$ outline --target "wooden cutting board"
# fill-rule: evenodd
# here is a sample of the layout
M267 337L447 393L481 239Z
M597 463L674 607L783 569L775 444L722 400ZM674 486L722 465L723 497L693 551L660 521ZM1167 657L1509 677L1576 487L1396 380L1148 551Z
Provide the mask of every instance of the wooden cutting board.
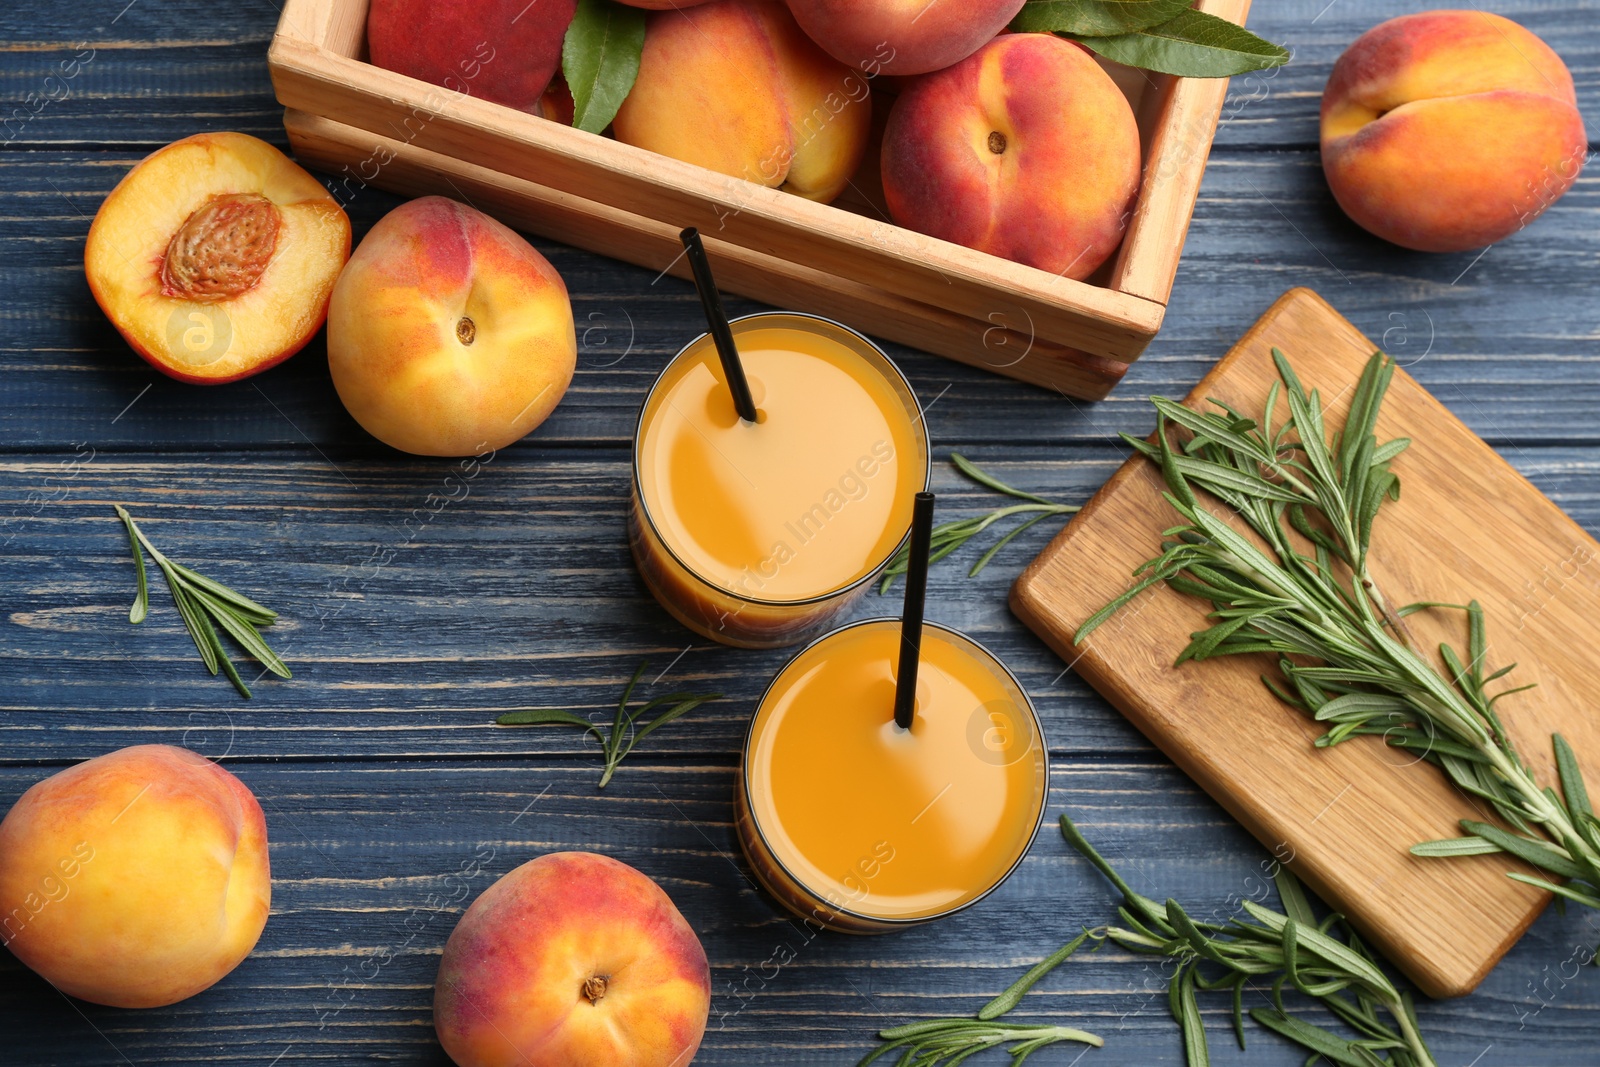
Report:
M1158 552L1160 530L1179 521L1161 497L1162 480L1155 466L1137 457L1125 464L1017 580L1010 599L1013 611L1197 782L1431 996L1456 996L1471 991L1544 908L1549 896L1505 877L1506 857L1421 861L1406 851L1416 841L1457 835L1457 819L1484 817L1433 768L1367 737L1325 751L1311 747L1321 729L1271 696L1260 683L1268 657L1241 657L1171 666L1192 632L1204 626L1204 605L1164 586L1151 590L1075 648L1070 637L1083 621L1129 586L1132 569ZM1543 782L1554 781L1548 735L1559 729L1580 753L1593 790L1600 780L1600 545L1402 370L1396 374L1377 429L1380 441L1405 435L1415 442L1392 466L1403 485L1402 499L1385 507L1374 533L1373 572L1392 603L1480 600L1488 615L1489 668L1520 664L1505 684L1539 683L1498 705L1508 730ZM1375 346L1315 293L1295 288L1280 298L1187 398L1192 408L1215 396L1253 417L1275 376L1269 350L1275 345L1290 357L1302 381L1332 403L1330 426L1342 425L1357 377ZM1425 612L1407 619L1421 648L1465 644L1465 618L1461 612ZM1136 886L1161 899L1163 886Z

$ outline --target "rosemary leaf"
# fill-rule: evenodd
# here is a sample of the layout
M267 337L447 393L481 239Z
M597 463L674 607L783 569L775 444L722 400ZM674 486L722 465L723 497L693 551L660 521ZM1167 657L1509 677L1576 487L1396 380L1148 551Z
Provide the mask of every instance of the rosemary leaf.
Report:
M694 695L687 693L678 693L666 698L661 698L661 702L673 702L673 706L636 731L624 750L624 755L632 749L633 745L657 728L670 722L693 710L719 694Z
M1461 824L1464 830L1535 866L1564 878L1577 879L1586 876L1582 866L1571 859L1565 851L1552 844L1521 837L1489 824L1464 819Z
M1518 872L1510 872L1508 876L1512 879L1542 889L1565 899L1593 908L1600 908L1600 896L1582 892L1567 885L1556 884L1544 879L1525 875Z
M1583 776L1574 752L1563 736L1558 733L1551 736L1558 775L1567 807L1574 814L1579 833L1592 848L1600 849L1600 834L1595 831L1594 812Z
M958 453L951 453L951 463L959 472L977 483L1004 494L1042 504L1054 504L1049 499L1017 489L1010 486L984 471L975 464Z
M1069 958L1089 939L1097 935L1087 928L1083 933L1034 966L1011 986L980 1009L976 1016L979 1021L987 1021L997 1018L1015 1008L1025 994L1047 974Z
M236 641L272 673L284 678L292 678L292 673L286 664L274 653L254 627L249 619L233 610L228 604L198 585L192 585L189 592L199 603L229 634Z
M210 633L203 614L189 597L180 580L175 577L166 566L162 566L163 575L167 578L170 593L188 631L197 648L208 671L214 676L219 672L217 646L214 633Z
M895 1064L922 1067L952 1067L976 1054L1011 1042L1012 1064L1019 1064L1035 1051L1052 1044L1073 1042L1100 1048L1104 1042L1099 1036L1079 1029L1051 1025L977 1021L972 1019L938 1019L881 1030L878 1036L886 1043L859 1061L858 1067L864 1067L895 1052L904 1052Z
M529 725L558 724L573 725L600 733L599 728L588 720L571 712L561 709L544 708L520 710L503 714L496 719L498 725Z
M126 526L135 565L137 588L135 603L130 608L128 619L131 624L140 624L148 615L148 585L143 553L132 518L119 504L116 510Z
M250 620L258 625L268 625L278 617L277 613L217 582L204 576L181 564L169 561L174 571L189 585L231 606L237 615Z
M1170 985L1170 1005L1172 1014L1182 1033L1188 1067L1210 1067L1208 1042L1195 991L1195 971L1192 965L1180 968Z
M1327 1059L1331 1062L1349 1067L1365 1067L1370 1061L1359 1059L1352 1048L1352 1043L1338 1038L1324 1030L1277 1009L1252 1009L1249 1013L1251 1018L1259 1024Z

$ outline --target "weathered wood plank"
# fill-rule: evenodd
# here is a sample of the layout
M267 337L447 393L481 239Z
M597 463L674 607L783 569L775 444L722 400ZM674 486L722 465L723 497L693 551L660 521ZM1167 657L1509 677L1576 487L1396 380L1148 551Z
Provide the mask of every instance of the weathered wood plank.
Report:
M219 986L184 1004L152 1011L119 1011L67 1003L8 956L0 964L0 1018L29 1021L9 1032L7 1062L85 1065L193 1061L245 1064L387 1061L444 1065L430 1028L431 989L439 952L464 905L510 868L545 851L579 848L612 854L658 879L702 937L713 965L713 1015L699 1064L846 1064L868 1051L873 1030L917 1018L974 1010L1080 927L1112 918L1109 888L1046 825L1018 873L991 898L961 916L885 938L807 937L749 882L731 830L732 764L677 766L641 762L598 795L586 770L565 761L526 760L483 764L229 765L259 796L267 816L275 879L273 913L256 953ZM1180 896L1201 914L1226 917L1246 898L1268 899L1263 853L1171 767L1058 760L1050 812L1070 811L1134 884L1158 896ZM1569 961L1597 935L1584 917L1546 915L1476 997L1420 1006L1421 1021L1441 1064L1576 1066L1592 1062L1592 1014L1600 1009L1600 988ZM1107 1037L1107 1048L1084 1062L1179 1064L1183 1059L1165 1001L1164 976L1156 964L1109 949L1068 963L1025 1002L1027 1017L1074 1021ZM1247 1055L1228 1048L1226 997L1208 997L1204 1004L1220 1061L1267 1066L1299 1061L1291 1049L1253 1026ZM0 803L7 804L44 769L0 768ZM1054 1050L1038 1062L1070 1064L1078 1050ZM786 944L797 958L782 967L769 961Z
M522 448L495 458L468 478L453 461L281 457L246 455L144 457L124 455L0 457L0 577L7 591L0 631L0 748L10 759L65 758L189 729L212 737L210 752L249 756L463 755L591 751L575 731L491 727L499 711L531 704L603 711L641 658L651 659L658 693L688 688L725 693L727 698L652 738L655 751L731 755L741 741L745 716L788 653L731 650L693 637L652 601L633 570L624 539L628 460L621 452ZM970 632L1007 660L1037 704L1056 752L1150 752L1146 743L1007 612L1008 584L1056 528L1041 523L974 580L965 573L994 537L968 547L932 573L930 617ZM265 678L249 704L199 665L158 575L152 570L152 615L138 628L125 622L134 587L125 533L108 505L123 501L163 550L283 612L270 637L297 673L289 682ZM961 450L1017 487L1069 502L1085 501L1122 459L1119 448L996 449ZM1600 458L1593 449L1508 449L1508 458L1587 528L1600 530ZM955 474L940 449L935 480L943 519L978 514L1001 499ZM899 599L869 593L856 615L893 614Z
M1314 152L1216 153L1211 160L1165 328L1110 399L1091 405L898 346L891 347L927 406L934 440L1052 443L1102 441L1121 431L1147 432L1147 393L1182 396L1269 303L1293 284L1315 287L1376 342L1385 345L1479 434L1497 443L1578 442L1600 440L1589 414L1600 404L1600 360L1594 344L1600 321L1591 275L1600 250L1600 175L1585 179L1543 219L1481 257L1408 253L1372 238L1344 219L1325 190ZM391 455L354 426L330 386L321 336L298 356L257 378L226 386L196 387L168 380L131 353L95 306L82 275L82 246L91 215L133 158L119 154L26 153L6 167L8 223L0 231L0 288L12 295L0 309L0 407L7 412L0 449L37 450L87 442L99 448L239 448L266 445ZM623 445L630 439L639 401L663 363L704 325L688 283L546 242L539 242L572 290L581 344L579 371L567 398L533 440L548 443ZM358 235L399 200L368 189L352 205ZM748 301L729 301L736 313L758 308Z
M1017 877L977 911L891 940L819 939L763 984L764 964L792 930L742 878L726 821L740 722L782 656L693 645L659 684L723 689L730 697L657 737L597 796L592 757L572 735L526 730L504 739L485 723L513 703L604 706L642 655L664 668L691 642L638 587L620 539L627 433L649 378L700 322L687 285L543 243L572 288L585 345L574 391L545 429L483 470L466 495L407 528L406 517L441 492L451 465L396 456L369 442L338 408L318 345L253 383L207 391L167 381L132 356L90 302L79 265L89 215L122 172L149 149L200 129L236 128L284 142L262 59L278 8L269 0L219 6L207 0L93 0L79 5L0 5L0 453L0 807L54 765L128 743L160 740L231 757L267 807L279 883L274 916L258 955L213 993L158 1013L74 1008L0 953L0 1009L7 1065L394 1061L443 1065L427 1016L436 955L460 906L428 902L480 843L495 848L494 875L549 847L600 848L660 877L704 935L716 967L717 1012L701 1063L852 1063L878 1025L974 1008L1081 923L1106 918L1107 890L1046 831ZM1181 395L1274 297L1292 284L1313 284L1592 531L1600 527L1596 479L1596 184L1590 177L1534 228L1474 259L1401 253L1351 227L1327 196L1314 153L1317 99L1334 57L1355 35L1396 10L1388 0L1275 0L1257 5L1251 25L1297 50L1292 66L1234 82L1164 332L1111 401L1085 406L924 355L895 350L925 400L940 456L956 447L1021 487L1082 500L1117 464L1112 434L1148 430L1147 392ZM1004 590L1044 529L974 581L951 561L933 581L942 619L973 630L1015 667L1040 705L1057 763L1055 804L1071 809L1141 887L1223 910L1259 885L1259 850L1003 611ZM1476 997L1422 1010L1442 1063L1573 1065L1592 1063L1598 1006L1592 974L1574 965L1600 938L1593 915L1545 916ZM280 589L294 682L263 684L250 705L194 664L157 579L153 617L139 630L124 622L132 582L108 500L125 499L175 553L244 588ZM1029 1001L1030 1009L1083 1021L1112 1042L1084 1062L1181 1063L1157 970L1106 953L1075 962ZM1543 35L1572 66L1585 111L1600 114L1600 34L1592 5L1506 0L1495 7ZM1241 1055L1217 1033L1219 1062L1296 1063L1295 1052L1263 1034ZM971 513L989 502L941 468L938 487L951 514ZM354 205L358 234L396 201L367 192ZM421 908L426 940L405 944L402 923ZM48 82L87 45L94 53L68 81ZM1070 1050L1041 1054L1040 1063L1072 1063ZM369 980L374 952L397 956ZM403 762L340 762L355 753Z

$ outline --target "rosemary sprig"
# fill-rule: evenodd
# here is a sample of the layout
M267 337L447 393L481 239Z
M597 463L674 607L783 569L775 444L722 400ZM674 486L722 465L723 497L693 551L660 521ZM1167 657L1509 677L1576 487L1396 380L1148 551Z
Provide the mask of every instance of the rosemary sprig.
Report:
M292 676L290 669L259 634L258 627L270 626L277 618L277 613L215 581L167 558L151 543L122 505L113 505L128 531L135 567L137 586L136 598L128 614L130 624L140 624L148 615L148 585L143 553L147 551L163 573L177 609L206 666L214 677L221 669L245 699L253 695L239 675L223 647L218 634L218 626L269 671L285 679Z
M1297 879L1281 864L1273 875L1284 911L1274 911L1249 900L1241 901L1248 918L1233 917L1222 923L1194 919L1175 899L1162 904L1131 889L1064 813L1059 822L1065 839L1101 871L1124 898L1118 913L1125 927L1105 927L1103 938L1135 953L1175 959L1169 986L1169 1007L1182 1032L1188 1067L1209 1067L1208 1041L1198 1004L1198 992L1226 990L1232 995L1234 1035L1241 1049L1245 1047L1243 996L1246 987L1270 983L1273 1007L1249 1011L1255 1022L1306 1048L1312 1056L1350 1067L1438 1067L1422 1037L1410 995L1395 988L1372 953L1337 913L1318 922ZM1310 997L1360 1035L1354 1041L1289 1013L1282 1000L1286 986Z
M989 1022L960 1018L942 1018L881 1030L878 1036L887 1043L860 1061L858 1067L864 1067L893 1052L901 1052L895 1067L939 1067L942 1063L952 1067L981 1052L1010 1043L1006 1050L1012 1057L1013 1066L1020 1064L1041 1047L1064 1042L1076 1042L1095 1047L1103 1046L1103 1039L1086 1031L1053 1025Z
M1124 438L1163 469L1168 500L1185 521L1166 532L1161 554L1137 569L1135 587L1089 619L1074 637L1077 643L1143 590L1159 582L1211 602L1213 625L1195 634L1177 662L1260 652L1277 657L1278 677L1262 680L1280 699L1329 726L1316 743L1324 748L1363 734L1377 736L1441 768L1462 791L1488 803L1511 830L1463 819L1464 837L1415 845L1412 853L1430 858L1508 852L1567 884L1510 871L1509 876L1587 906L1600 908L1600 827L1572 749L1560 735L1552 736L1561 791L1541 787L1503 729L1495 704L1515 688L1490 696L1486 689L1516 665L1488 672L1485 614L1475 600L1464 606L1425 602L1391 609L1368 568L1373 526L1384 501L1399 497L1399 482L1388 464L1410 444L1405 438L1379 444L1373 430L1395 366L1383 353L1374 353L1360 379L1343 432L1329 436L1319 393L1306 392L1283 353L1273 349L1278 374L1258 423L1213 400L1218 411L1195 412L1164 398L1153 399L1160 416L1155 443ZM1417 651L1402 619L1412 612L1454 606L1467 613L1466 659L1448 644L1438 649L1444 672ZM1231 507L1267 545L1265 553L1198 502L1196 486ZM1290 417L1276 430L1272 427L1280 394L1287 402ZM1189 433L1180 448L1169 439L1169 422Z
M1035 1051L1046 1046L1069 1041L1102 1048L1103 1038L1079 1029L1043 1024L1000 1023L992 1021L1016 1007L1028 990L1053 969L1066 960L1089 939L1102 940L1105 932L1087 930L1028 971L1009 987L983 1007L974 1018L939 1018L882 1030L877 1036L886 1043L859 1062L858 1067L864 1067L895 1051L902 1051L895 1067L935 1067L947 1061L951 1067L980 1052L1011 1042L1013 1065L1020 1064Z
M1270 985L1273 1007L1249 1011L1252 1020L1309 1050L1312 1058L1350 1067L1438 1067L1421 1035L1410 995L1397 989L1380 967L1376 958L1336 913L1318 922L1298 881L1280 864L1274 876L1284 911L1274 911L1249 900L1242 902L1247 915L1219 923L1195 919L1172 898L1163 904L1135 892L1094 848L1065 814L1059 824L1066 840L1101 871L1124 898L1117 912L1123 925L1088 929L1031 969L971 1018L940 1018L879 1032L885 1044L860 1062L862 1067L895 1050L905 1050L896 1067L936 1067L947 1060L950 1067L984 1050L1011 1040L1015 1066L1039 1046L1070 1040L1098 1046L1103 1042L1089 1033L1041 1024L1005 1024L992 1021L1016 1007L1029 989L1088 941L1109 941L1137 954L1172 958L1168 1007L1181 1030L1188 1067L1209 1067L1209 1043L1197 1000L1200 992L1226 991L1232 995L1234 1037L1245 1048L1243 995L1247 986ZM1289 1013L1282 998L1287 987L1314 999L1359 1035L1354 1040Z
M537 725L562 725L578 727L593 735L603 748L603 771L597 787L602 789L608 784L620 763L642 739L658 728L684 715L704 703L721 698L721 693L694 694L683 692L656 697L631 710L628 706L632 693L648 665L648 661L642 661L625 687L609 729L605 731L589 720L570 711L552 708L526 709L503 714L496 719L496 724L510 726ZM638 725L646 714L662 707L666 708L645 724Z
M930 563L937 562L959 549L975 536L997 522L1018 515L1032 516L1012 529L986 551L971 567L967 575L972 578L982 571L1000 550L1033 525L1051 516L1076 513L1081 506L1061 504L1007 485L958 454L952 453L950 462L962 474L974 482L1027 503L998 508L983 515L939 524L932 530ZM909 546L905 546L889 561L879 587L879 594L887 593L895 577L905 574L909 565Z

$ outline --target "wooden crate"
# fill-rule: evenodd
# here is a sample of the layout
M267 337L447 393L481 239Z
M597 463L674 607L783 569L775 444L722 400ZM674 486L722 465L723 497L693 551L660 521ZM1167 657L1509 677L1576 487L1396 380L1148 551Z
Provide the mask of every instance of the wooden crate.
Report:
M676 233L691 224L701 229L721 281L729 290L779 306L828 315L864 331L1081 398L1105 397L1158 331L1227 88L1227 80L1175 78L1118 68L1113 71L1139 117L1145 158L1144 182L1119 253L1089 281L1071 280L892 225L868 195L852 203L822 205L375 67L363 60L367 0L287 0L268 56L291 145L304 162L334 174L334 194L344 200L367 184L411 195L437 193L463 199L520 228L656 270L688 277ZM1201 9L1242 23L1250 0L1201 0Z

